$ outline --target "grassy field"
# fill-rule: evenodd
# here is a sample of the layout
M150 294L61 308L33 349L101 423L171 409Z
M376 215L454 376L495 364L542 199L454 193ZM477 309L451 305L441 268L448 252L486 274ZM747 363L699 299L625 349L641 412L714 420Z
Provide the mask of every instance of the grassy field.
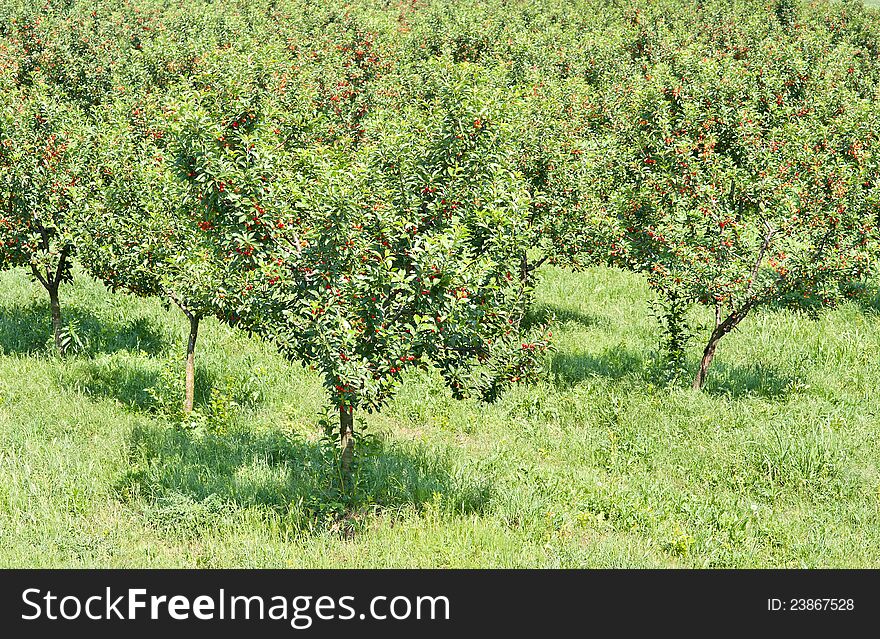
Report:
M204 329L198 373L198 413L184 426L173 418L185 322L156 301L113 295L82 275L62 298L81 342L79 353L64 363L48 351L48 304L22 272L0 274L0 566L358 567L880 566L880 429L876 399L880 394L880 320L872 308L849 304L815 320L783 311L768 311L751 318L722 344L705 393L662 384L656 363L657 340L646 287L638 277L600 268L581 274L547 270L539 290L539 312L556 312L558 344L544 384L514 389L494 406L455 402L432 375L410 377L385 412L367 418L373 456L362 461L353 493L342 497L319 434L323 393L315 374L286 363L263 344L211 321Z

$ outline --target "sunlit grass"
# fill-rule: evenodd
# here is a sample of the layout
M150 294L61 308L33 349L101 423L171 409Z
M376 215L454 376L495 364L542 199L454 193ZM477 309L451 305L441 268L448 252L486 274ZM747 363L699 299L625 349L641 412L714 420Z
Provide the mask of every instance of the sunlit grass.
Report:
M766 311L749 318L723 343L703 393L664 384L657 368L657 335L644 282L639 277L601 268L575 274L546 270L535 304L557 315L556 346L543 383L513 389L493 406L454 401L434 375L411 375L383 414L357 417L376 438L368 443L372 455L360 464L356 494L340 495L330 450L321 444L322 388L314 373L284 361L266 345L212 321L207 323L200 347L196 420L183 428L173 416L185 329L182 316L154 301L112 295L82 274L62 299L82 338L81 353L63 362L46 349L48 318L41 292L19 271L0 276L0 566L576 566L880 566L880 427L875 398L880 395L880 321L873 310L850 303L815 320L786 311Z

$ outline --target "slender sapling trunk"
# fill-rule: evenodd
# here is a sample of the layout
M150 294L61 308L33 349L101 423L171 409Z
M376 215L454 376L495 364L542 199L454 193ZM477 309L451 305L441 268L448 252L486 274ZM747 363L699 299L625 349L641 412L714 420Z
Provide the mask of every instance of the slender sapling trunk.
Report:
M712 334L704 350L700 363L698 371L693 383L693 390L700 390L705 384L707 377L709 368L714 357L718 343L722 337L716 330Z
M187 415L192 412L194 405L195 365L195 351L198 334L199 325L201 317L195 314L189 314L190 326L190 330L187 348L185 391L184 411Z
M769 223L765 222L766 233L748 279L748 284L745 295L749 300L722 321L722 307L718 301L715 305L715 327L704 350L699 369L693 383L693 390L699 390L705 385L709 367L715 355L717 345L721 338L735 328L745 317L751 309L759 303L757 298L752 297L757 274L776 231Z
M535 273L550 257L546 255L534 262L530 262L526 253L522 253L520 263L519 276L521 287L524 290L533 286L535 281Z
M340 409L340 435L341 465L343 473L347 475L350 471L354 455L353 420L353 409L342 406Z
M67 260L67 249L62 249L57 267L54 274L49 270L45 273L41 273L37 266L32 263L30 267L33 275L49 294L53 337L55 345L61 355L64 351L63 338L63 325L59 293L60 284L68 272L69 266Z
M59 352L63 354L64 350L63 339L63 326L60 303L57 284L48 288L51 311L52 327L55 345Z

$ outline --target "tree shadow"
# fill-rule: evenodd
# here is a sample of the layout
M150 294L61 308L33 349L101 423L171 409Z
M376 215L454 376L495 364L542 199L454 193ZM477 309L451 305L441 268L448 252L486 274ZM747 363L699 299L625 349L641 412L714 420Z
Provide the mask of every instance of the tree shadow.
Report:
M158 372L149 368L121 365L117 362L96 362L87 360L68 364L68 370L61 375L61 385L92 398L106 398L115 399L128 408L143 411L154 411L158 409L157 403L150 393L150 389L156 388L159 378Z
M358 458L352 479L341 483L332 443L314 442L278 431L256 433L242 428L223 434L199 434L192 430L158 426L138 426L132 432L129 449L130 470L116 483L115 492L120 499L142 509L150 524L166 534L187 536L216 525L219 517L242 509L256 509L274 518L281 527L292 532L317 533L338 527L340 520L350 523L371 509L425 508L428 504L442 503L443 507L459 513L483 513L492 495L491 481L481 477L464 477L447 462L417 446L376 441L366 447L369 454Z
M523 328L528 329L547 322L551 319L555 317L556 323L561 324L570 322L578 324L584 327L593 327L601 323L600 318L586 314L574 309L560 307L555 304L537 304L528 310L522 322Z
M863 313L870 315L880 315L880 289L876 285L872 286L865 285L859 286L853 286L851 290L847 291L847 298L857 305L861 309Z
M147 319L140 317L121 323L109 323L88 310L75 306L67 306L62 309L63 320L70 331L82 344L82 355L93 356L99 353L110 353L122 351L143 352L154 355L163 351L166 346L166 339L162 332ZM0 351L5 353L30 354L44 350L51 337L51 321L50 308L47 301L36 301L28 306L10 306L0 307Z
M840 291L843 297L842 301L849 301L859 308L864 313L870 315L880 315L880 281L873 279L863 279L840 283ZM829 308L821 303L821 300L812 298L805 299L802 292L794 291L766 305L767 309L779 311L789 311L811 319L818 319L823 312Z
M558 352L553 355L551 366L551 370L558 386L565 387L573 386L592 377L602 377L618 380L629 377L649 381L656 375L652 367L646 365L646 361L643 355L618 346L606 349L599 355Z
M702 392L713 394L721 394L737 397L752 395L773 399L784 397L805 380L794 376L781 374L771 366L758 362L753 362L746 366L733 366L720 362L713 362L705 385Z
M155 361L139 359L122 360L114 358L90 359L71 359L60 376L60 385L93 398L106 398L116 400L129 409L141 412L174 414L182 406L184 391L184 376L183 353L178 371L159 367ZM195 371L194 408L204 410L212 408L212 401L232 401L239 407L252 408L258 405L261 400L234 388L224 388L216 376L198 364ZM216 389L223 397L215 396Z
M592 377L601 377L617 381L631 380L639 384L670 385L689 386L698 362L692 362L686 375L678 380L670 380L659 353L653 352L646 356L618 345L607 349L597 355L556 352L552 359L551 368L557 387L572 387ZM769 398L784 397L805 380L794 376L781 374L771 366L758 362L753 362L746 366L738 366L715 361L710 369L707 382L702 392L710 394L722 394L734 397L753 395Z

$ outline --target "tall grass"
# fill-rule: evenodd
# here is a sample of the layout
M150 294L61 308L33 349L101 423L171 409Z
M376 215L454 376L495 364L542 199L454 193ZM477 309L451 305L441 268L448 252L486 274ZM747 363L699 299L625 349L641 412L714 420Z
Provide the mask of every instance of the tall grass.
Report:
M62 300L79 342L76 354L62 361L47 346L50 320L40 291L19 271L0 274L0 566L565 566L880 566L880 429L875 398L880 396L880 324L873 303L849 304L815 319L784 311L764 311L723 341L706 390L699 394L664 382L649 293L640 277L603 268L576 274L548 269L541 280L535 313L555 312L557 346L540 384L514 388L493 406L454 401L433 374L411 374L384 413L365 417L366 434L354 481L343 485L334 473L334 450L322 440L322 388L314 373L284 361L266 345L215 322L207 322L198 362L196 413L185 422L178 417L185 325L159 302L112 295L80 272ZM698 346L688 353L693 366Z

